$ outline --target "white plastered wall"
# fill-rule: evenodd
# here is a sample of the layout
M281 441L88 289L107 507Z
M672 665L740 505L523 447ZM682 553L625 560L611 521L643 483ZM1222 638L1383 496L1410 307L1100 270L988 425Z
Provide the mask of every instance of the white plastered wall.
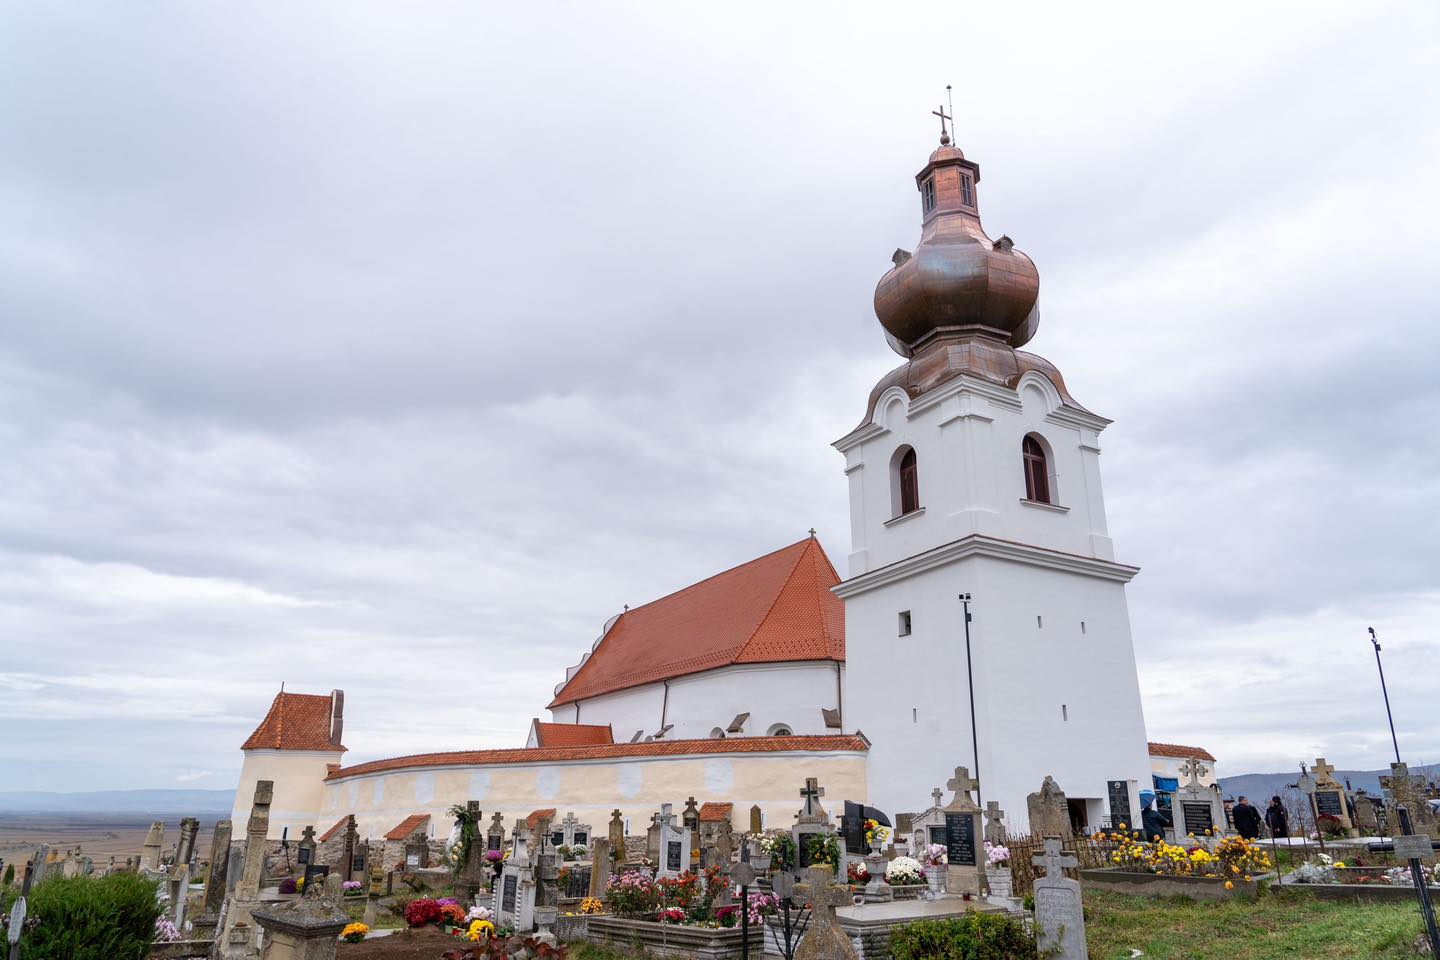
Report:
M306 824L315 824L314 815L323 802L324 788L323 783L329 764L340 764L342 752L253 749L245 751L232 813L234 836L238 839L244 836L252 806L256 781L271 780L274 784L270 814L268 838L279 839L288 826L290 838L297 839Z

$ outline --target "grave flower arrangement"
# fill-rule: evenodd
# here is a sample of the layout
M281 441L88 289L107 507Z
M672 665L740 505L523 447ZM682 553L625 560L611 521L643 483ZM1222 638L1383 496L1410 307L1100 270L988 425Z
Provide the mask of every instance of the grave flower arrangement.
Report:
M890 835L889 829L883 826L876 819L870 818L864 821L865 840L873 849L878 844L882 844Z
M440 922L446 925L459 926L465 924L466 911L456 902L448 902L438 901L440 909Z
M661 900L660 890L655 881L647 872L631 870L620 874L612 875L607 884L606 895L614 912L621 915L635 915L649 913L659 908Z
M171 920L161 917L156 920L153 941L158 942L175 942L183 939L181 932Z
M404 918L410 927L420 927L430 924L439 922L441 917L441 906L436 900L429 898L421 898L412 901L404 907Z
M1011 854L1007 847L1002 844L993 844L989 841L984 841L984 847L986 854L986 867L992 869L1004 869L1009 867Z
M778 832L763 837L760 842L760 846L763 853L771 857L771 870L776 871L793 869L798 861L798 852L792 836L787 832Z
M348 943L358 943L364 940L370 929L365 923L351 923L344 928L339 936L341 940Z
M847 863L847 879L850 884L865 884L869 882L870 876L868 869L862 861L852 860Z
M360 893L363 889L364 885L362 881L352 880L347 880L342 883L342 893L345 895L355 895Z
M464 919L467 924L472 923L477 920L484 920L489 921L493 920L493 913L491 909L480 905L475 905L469 910Z
M467 925L464 936L468 942L481 942L488 939L494 935L495 929L493 922L486 919L476 919Z
M1258 845L1237 836L1221 840L1213 853L1199 845L1187 847L1158 840L1152 843L1141 840L1137 833L1098 834L1100 840L1114 843L1109 858L1114 865L1130 870L1169 876L1209 877L1231 884L1234 879L1252 880L1254 873L1269 869L1271 864L1268 857Z
M812 864L828 864L834 869L838 869L840 858L840 851L838 841L833 834L825 833L816 833L809 838L808 845Z
M892 885L910 885L922 883L922 872L920 863L913 858L905 856L899 856L889 862L885 871L886 882Z
M947 849L945 845L936 843L931 843L924 848L923 855L925 866L937 867L945 865L947 858Z
M601 899L593 897L584 897L580 905L580 913L586 915L600 914L605 912L605 904Z

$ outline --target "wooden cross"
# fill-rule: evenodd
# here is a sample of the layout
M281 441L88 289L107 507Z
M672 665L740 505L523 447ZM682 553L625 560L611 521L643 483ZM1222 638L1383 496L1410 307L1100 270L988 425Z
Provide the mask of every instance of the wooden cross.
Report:
M1311 771L1320 783L1328 783L1333 780L1332 775L1335 768L1327 763L1324 757L1317 759L1311 769Z
M1199 786L1199 778L1209 772L1208 768L1197 758L1189 758L1179 766L1179 773L1189 779L1188 786Z
M825 789L818 786L817 778L806 778L805 786L801 789L800 794L805 802L805 810L806 814L813 813L819 798L825 795Z
M932 790L932 797L934 805L937 809L943 807L943 791L937 787Z
M968 802L971 790L977 786L978 782L970 777L966 767L955 767L955 776L947 782L947 788L953 791L957 800L963 795Z
M938 111L932 111L932 115L936 115L941 119L942 125L942 137L948 136L948 132L946 126L946 122L954 119L944 112L944 107L943 103Z
M1063 849L1061 839L1054 837L1045 837L1043 854L1035 854L1032 858L1033 866L1045 868L1047 878L1063 876L1064 868L1078 866L1078 860L1074 855L1066 853Z

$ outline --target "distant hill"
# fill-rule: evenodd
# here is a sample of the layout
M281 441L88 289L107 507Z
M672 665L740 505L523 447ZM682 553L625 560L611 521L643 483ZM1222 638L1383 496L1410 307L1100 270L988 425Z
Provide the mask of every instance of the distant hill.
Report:
M0 813L141 813L149 815L177 814L190 816L221 813L227 814L232 810L235 790L173 789L152 789L147 790L99 791L69 793L41 791L0 791Z
M1284 773L1262 774L1247 774L1218 778L1225 797L1235 797L1243 794L1254 800L1284 793L1288 786L1295 783L1300 773L1298 766L1295 770ZM1344 783L1348 780L1353 790L1365 790L1370 796L1378 796L1381 792L1379 777L1391 773L1387 767L1383 770L1335 770L1333 776L1337 781ZM1431 764L1426 766L1410 767L1411 775L1423 776L1432 781L1440 777L1440 764Z

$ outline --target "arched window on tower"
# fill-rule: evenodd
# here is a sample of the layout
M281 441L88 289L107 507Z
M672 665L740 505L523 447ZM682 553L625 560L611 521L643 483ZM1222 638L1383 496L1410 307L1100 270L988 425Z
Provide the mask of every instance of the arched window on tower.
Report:
M1026 489L1026 500L1042 503L1052 503L1051 498L1047 454L1040 441L1033 435L1027 435L1022 442L1022 452Z
M919 509L917 456L913 448L906 448L898 463L899 515L909 514Z

